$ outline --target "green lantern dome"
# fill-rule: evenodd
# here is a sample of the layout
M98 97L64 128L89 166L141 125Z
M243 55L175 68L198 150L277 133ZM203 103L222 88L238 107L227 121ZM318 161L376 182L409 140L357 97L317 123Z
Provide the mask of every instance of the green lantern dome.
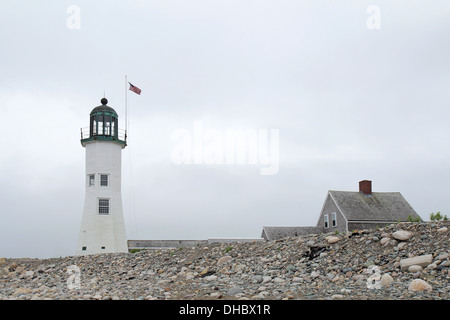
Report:
M107 105L108 101L106 98L102 98L101 101L102 105L96 107L91 111L90 116L90 125L88 133L86 129L81 131L81 142L84 147L85 143L96 140L111 141L116 142L122 144L126 147L126 132L120 131L118 127L118 115L115 110L111 107Z
M107 105L108 101L106 98L102 98L101 101L102 105L96 107L91 111L90 115L91 117L96 115L98 114L102 114L111 115L115 117L116 118L118 118L118 116L115 110Z

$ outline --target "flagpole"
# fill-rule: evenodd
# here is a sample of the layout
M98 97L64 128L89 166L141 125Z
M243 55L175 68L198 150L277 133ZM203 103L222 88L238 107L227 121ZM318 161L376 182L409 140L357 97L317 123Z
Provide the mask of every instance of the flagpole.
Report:
M127 115L127 97L128 93L127 86L127 75L125 75L125 135L127 135L128 120L126 119L128 118Z

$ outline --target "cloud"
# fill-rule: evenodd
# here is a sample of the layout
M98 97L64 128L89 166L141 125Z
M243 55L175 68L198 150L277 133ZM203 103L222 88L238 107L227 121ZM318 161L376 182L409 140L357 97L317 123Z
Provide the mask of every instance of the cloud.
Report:
M84 150L80 144L80 128L89 126L89 112L99 104L104 92L111 106L118 112L120 129L125 127L125 93L128 92L128 146L122 153L124 210L128 236L152 239L188 238L192 239L219 236L259 237L262 225L307 225L315 223L328 189L355 190L360 179L372 179L375 191L401 191L423 219L431 212L450 210L446 202L449 149L448 145L448 57L450 53L447 1L438 1L431 6L409 1L377 1L381 11L381 30L369 30L366 26L368 1L349 3L337 1L171 1L94 2L80 1L80 29L72 30L66 27L68 2L49 5L31 2L25 7L14 2L6 2L0 15L0 28L10 31L1 33L0 120L3 136L0 157L0 199L2 203L0 234L0 256L56 256L73 254L80 225L84 192ZM177 129L192 131L196 121L221 132L231 129L258 130L279 129L280 147L280 166L276 176L261 176L255 165L177 165L170 159L175 143L170 138ZM127 91L124 75L142 90L140 97Z

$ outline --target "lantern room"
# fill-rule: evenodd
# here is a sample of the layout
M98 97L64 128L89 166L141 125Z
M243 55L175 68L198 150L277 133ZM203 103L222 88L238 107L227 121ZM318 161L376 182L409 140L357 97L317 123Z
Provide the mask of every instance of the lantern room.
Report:
M101 101L102 105L96 107L91 111L90 116L90 124L89 128L81 128L81 142L83 146L88 142L97 140L110 141L116 142L122 144L125 148L126 144L126 132L118 128L118 116L115 110L111 107L107 105L108 101L106 98L102 98Z

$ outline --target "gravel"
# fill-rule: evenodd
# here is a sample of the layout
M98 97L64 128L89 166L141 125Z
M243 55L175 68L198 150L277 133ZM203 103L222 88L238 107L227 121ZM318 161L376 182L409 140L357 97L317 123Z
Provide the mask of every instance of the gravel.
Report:
M450 258L448 231L449 221L400 223L373 230L357 230L344 234L316 234L263 242L215 244L182 249L144 250L134 253L108 254L42 259L18 259L0 258L0 300L156 300L205 300L225 299L248 300L291 300L296 299L319 300L350 300L373 299L397 300L420 299L449 300ZM432 260L428 265L401 270L402 260L431 254Z

